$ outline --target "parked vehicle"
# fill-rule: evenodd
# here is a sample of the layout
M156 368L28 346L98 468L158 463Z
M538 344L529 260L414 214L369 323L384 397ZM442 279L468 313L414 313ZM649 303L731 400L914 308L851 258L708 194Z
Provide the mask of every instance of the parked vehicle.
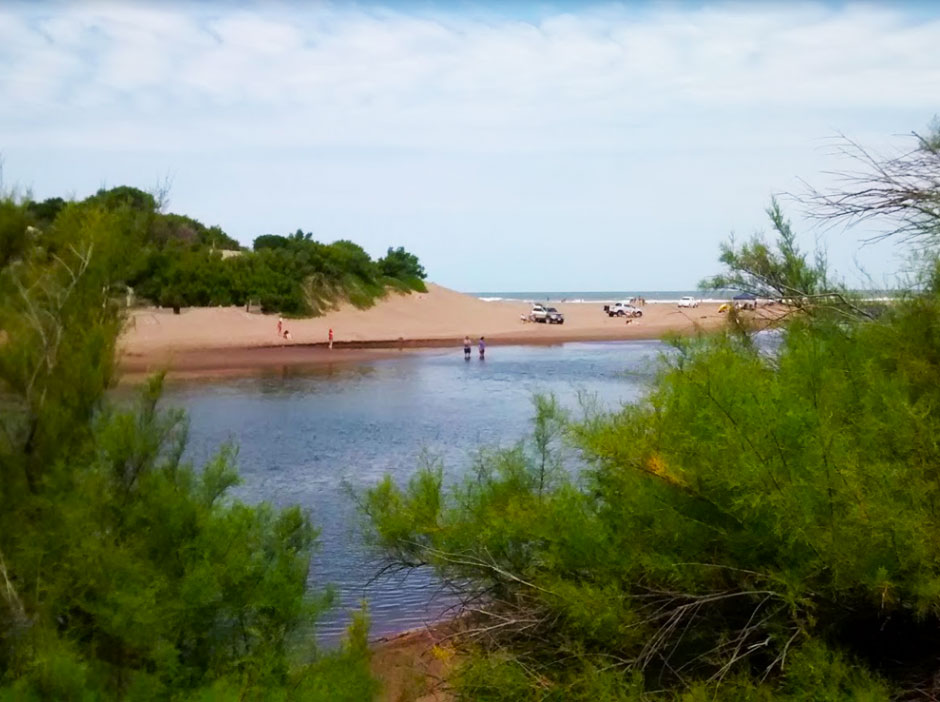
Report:
M618 316L619 317L642 317L642 311L633 305L627 302L618 302L612 305L605 305L603 309L608 315L610 317Z
M564 317L562 313L553 307L547 307L545 321L550 324L564 324Z
M564 319L563 314L553 307L548 307L542 304L536 303L532 307L528 317L529 321L542 323L557 324L564 324Z
M691 296L683 296L678 303L678 308L696 308L699 304L699 300Z

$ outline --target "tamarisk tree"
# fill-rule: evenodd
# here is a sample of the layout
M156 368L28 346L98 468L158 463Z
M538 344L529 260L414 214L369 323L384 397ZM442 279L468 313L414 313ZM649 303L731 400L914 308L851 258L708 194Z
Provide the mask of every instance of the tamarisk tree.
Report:
M123 319L111 296L120 273L121 239L137 221L94 203L66 205L49 225L33 228L26 205L9 197L0 203L0 230L5 258L0 269L0 700L63 699L368 699L374 687L367 670L366 624L360 616L344 649L323 655L308 638L312 623L330 598L306 592L309 559L317 533L299 507L277 510L265 504L250 506L234 500L228 492L238 481L234 447L224 447L206 466L194 467L183 459L188 426L182 413L160 409L161 378L147 382L135 404L115 404L105 392L113 385L115 344Z

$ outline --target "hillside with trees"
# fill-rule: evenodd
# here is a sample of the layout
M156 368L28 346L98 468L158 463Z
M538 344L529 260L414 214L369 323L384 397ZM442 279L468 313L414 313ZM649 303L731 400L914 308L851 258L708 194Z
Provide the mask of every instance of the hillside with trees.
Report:
M80 203L26 203L5 195L0 202L0 700L350 700L370 699L376 687L368 672L367 621L359 615L341 649L318 652L312 637L313 622L330 603L329 591L307 592L309 561L318 534L301 508L243 504L229 493L238 482L234 447L224 447L205 465L195 466L186 461L187 423L183 414L159 408L161 378L151 379L134 404L117 404L106 392L114 382L114 349L123 314L114 297L139 262L128 256L128 242L141 242L145 251L164 251L186 237L202 246L230 243L222 234L185 218L159 217L146 197L142 207L107 202L113 191Z
M775 333L754 334L747 317L733 313L725 332L673 341L644 400L615 412L569 417L552 398L536 398L532 435L510 448L480 452L467 476L448 485L440 467L425 468L402 486L387 479L362 497L373 542L393 569L432 567L464 606L459 665L451 680L461 700L755 700L935 700L940 698L940 376L940 138L919 138L913 150L885 161L861 152L868 171L853 175L847 190L807 196L818 217L848 223L876 217L890 235L914 240L921 275L904 295L888 304L854 296L828 279L823 257L803 253L777 202L768 210L778 241L754 240L721 248L725 270L709 284L730 285L790 301Z
M326 244L314 240L311 234L300 230L288 236L266 235L256 237L252 251L246 250L217 226L209 227L185 215L163 213L161 203L151 194L132 187L123 186L100 191L79 203L70 203L60 198L26 202L23 216L29 225L43 233L55 229L58 217L76 205L94 206L108 212L121 213L129 223L120 234L126 255L116 262L116 282L131 289L138 300L166 307L206 306L259 304L262 310L294 316L317 316L346 301L360 308L368 308L391 290L400 292L425 291L426 274L417 257L401 248L389 248L386 256L374 261L358 244L344 240Z

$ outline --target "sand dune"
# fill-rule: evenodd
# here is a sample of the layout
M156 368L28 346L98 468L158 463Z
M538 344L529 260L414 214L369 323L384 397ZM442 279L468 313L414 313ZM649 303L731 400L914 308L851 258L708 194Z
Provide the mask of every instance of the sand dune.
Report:
M695 309L680 310L673 304L648 304L644 309L644 316L627 324L623 319L606 317L600 303L554 304L565 316L565 325L522 323L519 317L531 308L527 303L506 301L488 302L429 283L429 292L404 295L393 293L369 310L358 310L348 303L320 318L284 320L292 338L289 342L276 336L277 316L246 312L243 308L190 308L175 316L171 310L152 308L133 311L120 343L123 367L134 372L165 366L181 369L203 370L270 363L316 362L324 359L357 358L349 349L388 348L457 345L466 333L474 340L485 335L490 345L555 343L566 341L658 338L668 332L690 333L697 327L708 329L721 324L724 316L717 313L718 304L704 304ZM322 356L330 328L334 329L335 341L332 356Z

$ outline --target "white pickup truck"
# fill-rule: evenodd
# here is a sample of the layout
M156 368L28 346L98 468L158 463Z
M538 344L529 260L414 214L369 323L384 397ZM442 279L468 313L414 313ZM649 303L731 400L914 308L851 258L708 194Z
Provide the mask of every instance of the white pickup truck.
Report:
M643 311L628 302L618 302L612 305L605 305L603 309L608 315L610 317L618 316L619 317L642 317Z
M696 308L699 304L699 300L692 296L684 296L679 300L678 305L679 308Z

